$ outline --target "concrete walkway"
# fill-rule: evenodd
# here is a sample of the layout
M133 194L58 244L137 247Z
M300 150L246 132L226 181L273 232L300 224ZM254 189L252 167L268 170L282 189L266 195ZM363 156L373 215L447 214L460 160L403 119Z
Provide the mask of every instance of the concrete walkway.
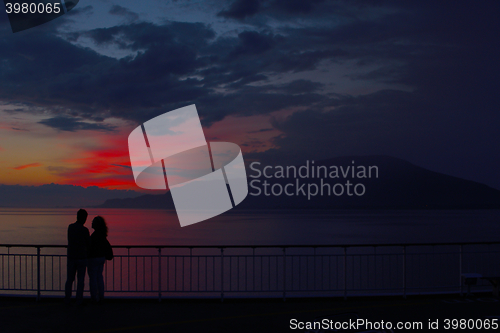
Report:
M305 329L290 329L290 320L309 322L327 317L339 321L343 321L358 317L372 322L391 321L394 326L399 321L422 322L424 329L393 330L397 332L449 332L454 330L444 330L444 319L500 319L500 301L489 294L466 298L455 296L426 297L390 298L312 299L289 299L285 302L275 299L245 300L227 299L222 303L218 300L164 300L160 303L156 300L132 300L108 299L105 304L80 306L64 304L63 299L43 299L38 303L32 298L0 298L0 333L19 332L62 332L66 333L81 332L92 333L118 332L305 332ZM433 321L439 319L440 330L427 330L429 319ZM341 313L350 313L340 317ZM480 330L468 330L475 333Z

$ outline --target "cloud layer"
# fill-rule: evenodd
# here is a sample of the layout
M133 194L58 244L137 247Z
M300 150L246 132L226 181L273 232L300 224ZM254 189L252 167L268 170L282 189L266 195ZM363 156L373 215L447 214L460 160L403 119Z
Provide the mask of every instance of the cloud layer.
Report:
M24 103L50 115L39 123L61 131L91 130L111 132L115 129L102 121L111 117L139 123L170 110L195 103L206 128L231 116L245 118L268 115L270 120L259 129L271 129L281 134L270 140L274 149L251 153L261 142L255 129L249 130L253 136L239 145L250 147L245 156L270 162L295 161L311 158L320 159L343 155L385 154L403 158L427 168L500 187L497 158L500 151L498 82L500 77L498 38L500 5L494 2L448 4L423 1L410 3L395 1L376 2L360 1L280 1L237 0L228 2L213 2L217 9L214 17L205 17L204 21L221 20L234 29L222 35L206 23L169 21L160 23L142 20L139 11L115 5L108 11L111 15L123 17L127 22L115 26L66 32L61 27L71 24L71 18L84 13L75 9L73 16L18 35L10 34L0 14L0 99L8 103ZM103 55L110 48L128 56L114 58ZM285 117L270 116L285 111ZM352 85L351 92L345 90L345 85ZM85 41L93 48L81 47Z

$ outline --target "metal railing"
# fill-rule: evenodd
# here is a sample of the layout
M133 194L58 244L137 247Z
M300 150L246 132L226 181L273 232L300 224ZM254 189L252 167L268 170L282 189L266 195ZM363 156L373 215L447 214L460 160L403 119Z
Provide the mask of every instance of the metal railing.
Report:
M332 245L221 246L114 246L115 258L111 261L107 261L104 274L107 295L119 297L181 297L260 297L291 297L385 295L401 295L439 293L460 293L464 292L463 273L479 273L485 276L500 276L500 242L479 242L473 243ZM26 295L63 296L66 278L66 245L29 245L11 244L0 246L0 295ZM475 290L489 290L488 282L479 280Z

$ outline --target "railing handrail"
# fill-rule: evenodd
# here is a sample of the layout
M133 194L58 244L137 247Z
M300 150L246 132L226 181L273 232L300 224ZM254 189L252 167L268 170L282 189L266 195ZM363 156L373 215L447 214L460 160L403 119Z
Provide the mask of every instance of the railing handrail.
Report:
M161 248L184 248L188 249L201 248L205 249L210 248L220 249L223 248L329 248L370 247L394 247L417 246L445 246L468 245L487 245L500 244L500 241L489 241L487 242L452 242L430 243L389 243L383 244L379 243L369 244L313 244L309 245L305 244L291 245L112 245L113 248L122 248L126 249L133 248L152 248L156 249ZM52 248L67 248L67 245L35 244L0 244L0 247L14 247L45 248L43 247Z
M132 293L137 292L157 293L160 301L164 292L181 293L186 292L211 293L220 293L222 301L225 293L239 292L281 292L284 300L292 292L338 292L343 290L345 299L350 292L400 290L405 298L408 291L429 292L429 288L456 289L462 294L464 283L463 271L477 272L479 268L468 263L479 254L490 253L498 263L500 241L483 242L355 244L241 245L116 245L112 248L125 250L115 252L116 259L105 268L111 272L112 292ZM1 290L14 290L35 291L39 300L42 292L62 292L62 278L64 270L64 251L50 251L42 249L65 249L68 245L52 244L0 244L1 270ZM408 277L422 269L419 255L435 257L427 261L433 268L444 267L438 256L450 260L445 273L445 284L434 285L428 281L412 286L419 279L408 282ZM368 278L360 279L354 277L370 277L370 269L372 274L382 272L382 278L388 277L387 283L378 283L376 278L372 287ZM59 287L54 288L54 276L59 278ZM477 246L478 252L474 248L465 250L467 246ZM147 251L129 251L132 249L150 249ZM126 283L125 291L122 287L123 275ZM143 283L142 290L138 289L138 281ZM454 269L455 259L459 260L458 267ZM231 251L231 249L246 249L246 251ZM193 288L193 276L198 285ZM172 251L162 251L162 249L177 249ZM495 273L498 277L498 269L491 270ZM178 255L187 251L190 255ZM184 279L186 273L190 282ZM388 266L391 270L385 275ZM373 251L359 250L369 248ZM316 251L321 248L330 250ZM178 280L182 287L177 287ZM317 282L322 286L317 289ZM46 283L51 284L47 290ZM35 254L30 254L34 248ZM18 250L22 248L31 250ZM156 249L157 253L151 254Z

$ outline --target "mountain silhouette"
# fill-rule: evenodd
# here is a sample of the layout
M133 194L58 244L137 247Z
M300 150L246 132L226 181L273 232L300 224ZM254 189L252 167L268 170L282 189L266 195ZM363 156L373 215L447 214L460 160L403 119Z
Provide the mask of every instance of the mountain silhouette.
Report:
M0 207L19 208L51 208L88 207L102 204L105 200L113 198L119 198L136 197L142 194L131 190L112 190L95 186L84 187L71 185L45 184L46 185L34 186L12 185L0 185Z
M253 178L259 173L247 166L247 173L249 184L249 196L234 209L292 209L296 208L305 209L365 208L398 209L469 209L500 208L500 191L486 185L428 170L397 158L386 156L353 156L333 158L314 162L315 174L318 167L323 165L330 174L333 165L337 167L339 178L323 178L323 183L319 177L311 177L311 168L309 178L294 178L292 170L287 178L267 178L262 174L257 178ZM130 208L175 209L170 193L159 195L145 195L134 198L107 200L100 208ZM291 197L284 194L267 196L263 193L263 181L269 182L268 193L271 194L271 186L275 184L275 194L289 183L289 193L295 193ZM331 188L338 183L343 186L344 191L343 195L328 194L325 183L329 183ZM324 184L324 195L307 197L307 186L320 188ZM267 176L274 175L278 168L268 168ZM299 185L305 184L303 188L305 196L302 191L296 192L297 180ZM361 184L357 188L359 194L364 190L362 195L356 195L353 191L355 184ZM351 183L351 195L347 194L347 180ZM368 166L377 166L371 169L371 178L368 178ZM365 178L358 177L363 175L361 166L365 167ZM341 186L337 184L337 194L340 193ZM258 192L257 187L262 191L259 195L252 195ZM297 170L306 163L295 166ZM354 178L352 171L351 167L355 167ZM263 170L264 164L257 169ZM313 161L309 161L310 169Z

